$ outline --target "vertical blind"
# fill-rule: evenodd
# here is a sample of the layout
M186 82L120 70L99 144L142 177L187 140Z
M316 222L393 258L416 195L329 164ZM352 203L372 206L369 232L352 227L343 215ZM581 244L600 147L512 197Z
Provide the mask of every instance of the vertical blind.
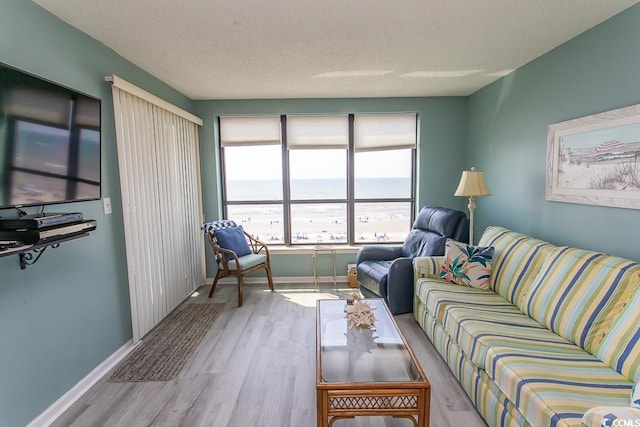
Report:
M134 343L139 340L204 282L204 241L200 231L202 211L198 140L198 125L203 125L201 120L115 76L108 78L112 84L125 236Z

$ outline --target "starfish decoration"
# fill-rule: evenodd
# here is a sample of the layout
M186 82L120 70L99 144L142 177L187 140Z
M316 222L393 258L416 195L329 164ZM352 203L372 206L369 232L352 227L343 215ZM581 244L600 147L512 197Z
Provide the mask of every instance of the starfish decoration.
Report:
M354 293L353 298L353 304L345 307L346 316L349 328L359 330L371 328L374 324L376 319L374 313L373 313L375 309L360 297Z

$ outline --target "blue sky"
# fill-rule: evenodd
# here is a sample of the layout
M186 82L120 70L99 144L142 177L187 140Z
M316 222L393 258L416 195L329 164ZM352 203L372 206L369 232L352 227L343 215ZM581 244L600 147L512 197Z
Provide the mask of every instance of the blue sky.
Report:
M615 140L625 143L640 142L640 123L632 124L579 133L564 136L561 140L566 148L577 149L597 146L604 142Z

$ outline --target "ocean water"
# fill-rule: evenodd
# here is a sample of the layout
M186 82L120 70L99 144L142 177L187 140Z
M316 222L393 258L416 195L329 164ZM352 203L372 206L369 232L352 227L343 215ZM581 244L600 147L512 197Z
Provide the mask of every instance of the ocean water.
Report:
M355 178L355 197L360 199L375 198L407 198L411 196L411 178ZM231 201L276 200L282 200L282 182L278 180L231 180L226 183L227 199ZM346 179L299 179L291 181L291 197L295 200L324 199L346 199Z
M251 205L228 205L228 216L245 227L247 231L270 243L284 243L283 208L281 204L262 205L259 201L282 200L281 181L245 181L228 181L227 186L229 200L244 201L257 201ZM291 204L292 239L293 243L311 244L320 243L347 243L347 203ZM410 229L411 213L411 204L406 202L386 202L382 203L356 203L354 229L357 242L402 242ZM292 200L329 199L346 199L346 184L344 180L334 179L310 179L308 180L294 180L291 185ZM409 178L396 178L388 179L371 178L356 180L356 197L361 199L374 198L408 198L411 193L411 182Z

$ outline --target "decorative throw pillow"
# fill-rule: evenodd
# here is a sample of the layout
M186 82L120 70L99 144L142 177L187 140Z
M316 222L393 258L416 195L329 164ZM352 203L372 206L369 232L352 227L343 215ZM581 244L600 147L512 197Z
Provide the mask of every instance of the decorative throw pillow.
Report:
M491 264L495 247L483 247L473 246L450 239L447 239L445 250L445 261L439 274L440 278L453 283L467 286L479 289L488 289L490 284Z
M252 252L248 244L242 227L240 226L233 227L216 230L214 232L214 236L219 246L223 248L228 249L236 253L237 257L241 257L250 254Z
M632 407L640 409L640 377L635 384L632 390L631 397L631 405Z

